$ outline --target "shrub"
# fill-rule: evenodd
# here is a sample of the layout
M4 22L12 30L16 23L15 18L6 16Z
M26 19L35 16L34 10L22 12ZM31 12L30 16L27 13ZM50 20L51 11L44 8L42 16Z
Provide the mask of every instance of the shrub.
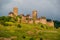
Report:
M32 38L30 38L30 40L35 40Z
M16 26L19 28L21 28L21 25L19 24Z

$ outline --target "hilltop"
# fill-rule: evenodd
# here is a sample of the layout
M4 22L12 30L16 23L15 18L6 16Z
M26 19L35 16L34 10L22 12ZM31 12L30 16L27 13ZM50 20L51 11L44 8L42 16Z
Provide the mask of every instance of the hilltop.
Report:
M5 25L5 22L10 22L17 23L15 22L19 23L18 20L19 17L14 18L7 16L1 16L0 19L0 24L4 25L5 27L4 23ZM60 26L60 21L54 20L53 19L54 23L54 26L55 28L59 28ZM47 19L47 21L50 21L52 19ZM26 24L27 24L27 23L26 22ZM39 23L38 22L38 24L39 24ZM42 23L41 22L41 24L42 24Z
M9 17L10 16L3 16L1 17L0 18L0 39L4 40L2 39L7 40L7 39L10 40L8 39L13 40L60 40L59 36L60 38L59 34L60 36L60 28L58 29L57 29L53 27L48 26L50 25L40 23L36 24L32 24L24 23L19 23L17 19ZM17 18L17 17L16 16L16 18Z

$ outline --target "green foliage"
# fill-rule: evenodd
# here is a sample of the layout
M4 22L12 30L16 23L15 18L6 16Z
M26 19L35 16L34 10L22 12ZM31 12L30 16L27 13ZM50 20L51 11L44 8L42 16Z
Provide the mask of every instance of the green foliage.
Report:
M21 26L22 25L18 24L17 27L21 28Z
M59 28L60 26L60 21L54 21L54 24L56 28Z
M60 39L59 37L60 33L59 35L60 32L57 30L53 29L52 30L49 26L48 29L44 28L45 27L48 25L37 24L21 24L10 22L5 22L9 25L5 27L2 25L0 25L0 31L1 29L0 33L0 37L6 37L17 36L17 39L15 40L45 40L43 39L48 40L46 39L52 40L56 40ZM40 26L42 25L43 27ZM50 28L50 29L49 30L49 28ZM60 30L60 29L59 28L59 30ZM58 32L55 32L56 31Z
M9 37L7 38L14 36L16 36L18 38L14 40L60 40L59 36L60 38L60 28L58 29L56 29L52 27L50 27L47 25L39 23L40 24L27 24L19 23L14 19L17 19L19 16L15 18L8 17L2 16L4 17L0 17L0 21L1 19L0 24L0 37Z
M30 38L30 40L35 40L32 38Z

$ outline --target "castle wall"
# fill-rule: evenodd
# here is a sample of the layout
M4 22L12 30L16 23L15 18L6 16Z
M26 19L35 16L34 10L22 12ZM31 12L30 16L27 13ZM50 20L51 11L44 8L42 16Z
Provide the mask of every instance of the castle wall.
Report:
M52 27L53 26L54 28L54 22L52 20L51 22L47 22L47 25Z
M40 19L40 23L45 24L47 23L46 19Z
M33 20L30 20L29 23L32 24L33 24Z
M40 23L40 20L35 20L35 22L36 24Z
M24 16L22 16L21 23L26 23L26 17Z

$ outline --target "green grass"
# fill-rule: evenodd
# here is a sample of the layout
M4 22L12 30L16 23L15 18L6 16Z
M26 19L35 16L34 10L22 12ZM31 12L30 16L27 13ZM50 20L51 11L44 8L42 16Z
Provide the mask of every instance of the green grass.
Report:
M18 37L17 38L16 40L60 40L60 35L59 32L60 34L60 29L58 29L56 30L55 28L47 26L49 25L44 25L40 23L41 24L27 24L19 23L21 24L10 22L6 22L6 24L9 24L5 26L0 24L0 37L9 37L7 38L14 36ZM52 32L51 33L51 31L52 31Z

